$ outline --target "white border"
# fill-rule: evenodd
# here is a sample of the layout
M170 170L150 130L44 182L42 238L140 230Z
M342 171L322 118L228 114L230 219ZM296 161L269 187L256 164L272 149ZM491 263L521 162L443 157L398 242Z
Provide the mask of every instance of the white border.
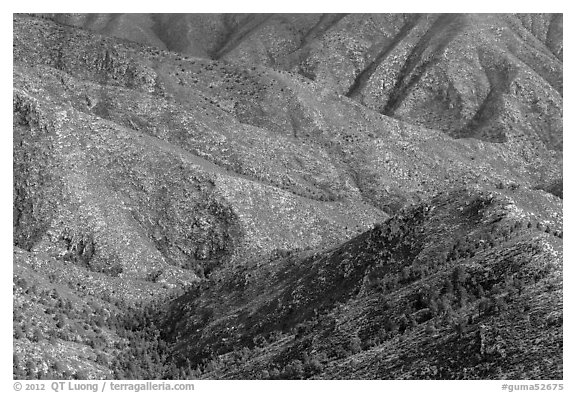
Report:
M12 57L12 12L100 12L104 10L118 12L216 12L436 12L564 12L564 61L565 67L564 96L565 108L573 108L573 74L576 70L569 64L574 64L571 40L565 37L575 37L572 13L567 1L510 1L484 0L475 2L434 0L402 2L381 0L372 2L342 1L338 2L289 0L282 4L258 1L175 2L171 1L136 3L102 0L95 2L66 1L48 2L36 1L16 2L2 5L2 32L0 36L5 60ZM12 352L7 348L12 348L12 227L12 200L10 191L12 180L12 134L10 130L11 114L12 78L7 76L11 75L12 61L3 61L3 68L1 113L4 133L0 149L2 190L1 197L3 217L0 236L0 248L7 273L2 274L0 301L4 312L0 329L2 347L0 377L2 391L12 391ZM311 381L307 382L289 381L284 382L272 381L198 381L196 391L277 391L281 392L294 390L348 392L355 390L368 391L432 391L441 390L447 392L491 392L501 391L502 382L494 381ZM564 301L568 305L564 310L564 392L576 391L574 380L574 351L574 339L572 334L574 327L574 287L570 284L574 277L574 229L575 207L573 203L574 185L571 169L576 168L574 155L568 154L564 162L565 177L564 181L565 209L564 213L565 231L565 272ZM571 148L575 146L572 111L565 111L564 140L565 151L571 152ZM520 384L529 381L515 381Z

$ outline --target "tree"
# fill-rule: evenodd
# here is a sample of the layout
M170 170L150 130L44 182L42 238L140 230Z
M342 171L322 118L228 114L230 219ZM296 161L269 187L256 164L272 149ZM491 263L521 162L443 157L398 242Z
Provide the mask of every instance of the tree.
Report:
M463 266L459 265L457 265L454 269L452 275L452 280L455 287L457 287L464 284L468 276L468 275Z
M99 352L96 358L96 363L106 366L108 364L108 360L107 360L106 356Z
M54 371L59 374L63 374L66 370L66 368L62 361L56 360L53 366Z
M439 310L438 305L435 299L430 299L430 300L428 303L428 307L432 315L433 316L437 315Z
M488 298L484 297L482 297L478 303L478 313L480 317L484 314L485 315L489 315L493 307L492 301Z
M409 325L409 321L405 314L403 314L399 319L398 324L400 333L403 334Z
M354 354L358 353L362 351L362 342L358 335L356 331L350 338L349 347L352 354Z
M29 359L26 363L26 368L27 372L26 377L27 375L27 379L36 379L36 366L32 359Z
M440 301L439 304L439 308L443 313L447 315L448 314L453 313L452 306L450 298L450 296L443 296Z
M458 287L458 291L459 297L458 296L459 303L459 307L461 308L465 307L468 301L469 297L468 292L467 292L465 287L461 286Z
M313 356L308 358L308 360L304 363L305 371L311 375L319 374L323 371L324 367L321 362L316 356L317 355L313 355Z
M418 324L413 314L409 314L408 317L410 327L414 328L417 327Z
M477 284L476 287L477 296L480 298L484 297L485 296L485 292L483 287L479 284Z
M280 372L277 367L274 367L269 371L270 379L278 379L280 376Z
M292 360L285 368L283 373L287 378L292 379L301 379L304 375L304 367L302 362L303 361L295 359L297 360Z
M60 329L64 328L66 319L65 315L61 312L59 313L58 313L56 317L57 321L56 327L59 329Z
M84 370L80 370L76 372L74 376L76 380L88 380L89 378L89 373Z
M15 339L21 339L25 337L25 334L21 326L20 325L16 325L14 328L14 332L13 335Z
M466 330L466 326L467 322L465 319L459 318L453 322L453 327L456 332L457 333L459 338L462 338L463 335Z
M429 335L434 335L438 332L437 331L433 323L432 322L428 322L425 329L425 333Z
M444 290L446 294L453 294L454 288L454 287L451 281L447 279L446 279L444 283Z
M44 338L42 333L40 329L38 328L36 328L33 333L32 340L32 341L37 342L39 342Z
M24 379L25 375L20 365L21 361L20 357L17 353L13 353L13 375L14 379Z

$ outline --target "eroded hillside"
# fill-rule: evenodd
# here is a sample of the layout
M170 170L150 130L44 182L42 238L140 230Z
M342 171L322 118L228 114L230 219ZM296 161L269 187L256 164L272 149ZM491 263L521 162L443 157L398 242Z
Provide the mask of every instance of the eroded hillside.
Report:
M558 351L562 346L561 320L562 294L561 264L562 244L561 217L544 225L531 211L535 203L552 210L558 209L557 201L544 194L524 190L487 192L476 189L463 189L436 196L429 202L404 210L386 222L338 247L322 252L296 254L228 271L177 300L169 321L168 336L174 343L178 357L202 364L205 377L245 378L311 378L394 379L527 378L560 377L562 357ZM527 365L524 359L535 356L540 360Z
M14 147L14 372L16 377L93 378L562 378L562 15L144 15L14 15L13 123ZM550 333L535 343L538 328ZM537 370L537 356L547 361Z
M501 141L518 134L541 140L553 149L562 150L562 41L563 19L561 14L378 14L255 15L217 14L209 15L99 14L95 15L55 15L54 19L61 22L202 58L222 60L252 66L256 64L300 74L335 92L349 97L375 111L419 125L444 131L455 137L474 137L486 140Z

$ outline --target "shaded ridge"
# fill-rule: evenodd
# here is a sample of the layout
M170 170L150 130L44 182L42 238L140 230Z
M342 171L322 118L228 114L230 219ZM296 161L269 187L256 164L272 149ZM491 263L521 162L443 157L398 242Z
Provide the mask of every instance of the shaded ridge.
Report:
M411 15L408 21L406 21L398 33L393 38L391 41L383 42L376 51L378 53L373 60L369 62L368 66L363 69L355 78L353 83L345 95L351 98L356 98L364 87L366 83L374 73L376 70L388 56L396 47L405 38L418 22L420 15Z
M451 41L459 32L462 27L464 22L459 22L462 17L457 14L444 14L439 16L413 49L410 52L390 93L389 98L381 113L389 116L393 116L395 111L400 105L411 87L415 85L422 77L426 69L439 61L443 51L448 46ZM435 43L432 54L425 58L423 58L424 51L429 50L429 45L433 39L439 39L438 36L442 36L439 43Z

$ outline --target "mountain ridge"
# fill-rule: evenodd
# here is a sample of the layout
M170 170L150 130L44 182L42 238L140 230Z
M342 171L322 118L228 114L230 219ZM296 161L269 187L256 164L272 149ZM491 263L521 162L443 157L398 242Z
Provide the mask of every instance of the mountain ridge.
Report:
M95 15L14 15L13 77L14 323L14 376L21 378L112 378L121 379L272 378L483 379L562 378L562 15L406 15L396 14L298 15ZM525 337L505 327L512 320ZM539 328L547 333L540 342L535 335Z

